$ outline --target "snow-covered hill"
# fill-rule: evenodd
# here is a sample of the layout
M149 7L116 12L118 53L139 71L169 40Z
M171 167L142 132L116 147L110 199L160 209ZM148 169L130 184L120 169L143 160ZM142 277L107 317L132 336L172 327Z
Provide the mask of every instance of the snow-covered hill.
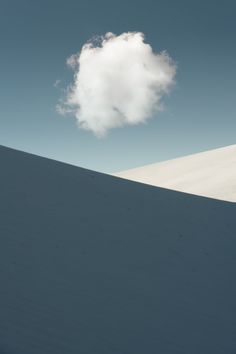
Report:
M163 162L149 165L117 173L114 175L124 178L152 185L189 193L227 201L236 202L236 145L232 145L226 147L208 151Z
M236 258L236 204L199 197L137 183L83 169L9 149L0 146L0 354L7 354L170 354L232 354L236 352L236 284L235 280Z

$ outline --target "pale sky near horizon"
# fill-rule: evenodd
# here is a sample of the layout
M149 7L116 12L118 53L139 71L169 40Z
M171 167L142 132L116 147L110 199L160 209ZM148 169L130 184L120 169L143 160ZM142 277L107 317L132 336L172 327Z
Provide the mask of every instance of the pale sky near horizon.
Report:
M1 45L0 88L0 144L102 172L114 172L210 149L235 144L236 120L236 48L235 44L236 22L236 2L232 0L219 1L207 0L168 0L150 0L142 1L127 0L122 6L120 2L109 0L94 1L62 0L0 0L0 41ZM128 31L139 31L144 33L147 41L156 53L166 49L177 65L176 85L170 93L164 98L165 110L157 114L145 124L124 127L111 130L105 138L99 139L90 132L77 128L75 118L60 116L55 109L63 89L72 81L73 73L66 65L66 60L70 55L79 51L84 43L94 36L112 32L118 35ZM58 87L54 87L56 80L60 80Z

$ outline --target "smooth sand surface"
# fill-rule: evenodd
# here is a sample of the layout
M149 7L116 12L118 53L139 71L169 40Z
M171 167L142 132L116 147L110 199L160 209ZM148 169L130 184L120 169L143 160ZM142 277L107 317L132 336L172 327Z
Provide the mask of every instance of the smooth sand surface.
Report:
M236 354L236 284L235 280L236 258L236 204L186 194L129 181L6 148L0 146L0 350L1 354L173 354Z
M143 183L193 194L227 201L236 202L236 145L232 145L226 147L208 151L158 163L145 166L116 173L113 175L127 179Z

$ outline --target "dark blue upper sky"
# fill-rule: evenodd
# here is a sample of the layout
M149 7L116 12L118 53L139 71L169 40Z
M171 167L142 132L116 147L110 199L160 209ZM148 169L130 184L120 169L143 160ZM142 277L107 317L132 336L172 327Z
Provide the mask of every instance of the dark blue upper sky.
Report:
M235 143L236 125L236 47L235 43L236 25L236 2L232 0L219 1L209 0L153 0L139 1L129 0L121 2L110 0L91 1L67 0L0 0L0 41L1 45L0 88L0 144L97 170L111 172ZM74 118L58 116L54 108L61 94L59 89L54 87L55 80L61 80L61 88L66 87L72 79L73 74L65 64L66 58L78 51L85 42L95 35L99 35L109 32L119 34L128 31L140 31L145 33L147 42L157 51L166 49L178 66L176 86L169 96L165 98L165 111L160 113L146 124L112 130L105 139L98 139L89 132L78 129Z

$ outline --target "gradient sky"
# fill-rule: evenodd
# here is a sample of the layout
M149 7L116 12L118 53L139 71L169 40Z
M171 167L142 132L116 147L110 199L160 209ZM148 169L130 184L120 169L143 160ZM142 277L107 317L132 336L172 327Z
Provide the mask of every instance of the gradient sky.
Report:
M1 46L0 87L0 144L102 172L113 172L235 143L236 127L236 47L235 43L236 25L236 0L217 1L213 0L144 0L128 0L121 2L110 0L83 0L0 0L0 42ZM168 97L164 99L166 109L146 124L111 130L105 139L98 139L90 132L78 129L74 117L60 116L54 109L61 95L60 88L64 88L72 81L73 73L66 65L66 59L72 54L79 51L84 43L95 35L100 35L110 32L120 34L128 31L142 31L146 36L146 40L155 51L167 50L177 64L177 84ZM54 84L56 80L61 80L59 87L55 89Z

